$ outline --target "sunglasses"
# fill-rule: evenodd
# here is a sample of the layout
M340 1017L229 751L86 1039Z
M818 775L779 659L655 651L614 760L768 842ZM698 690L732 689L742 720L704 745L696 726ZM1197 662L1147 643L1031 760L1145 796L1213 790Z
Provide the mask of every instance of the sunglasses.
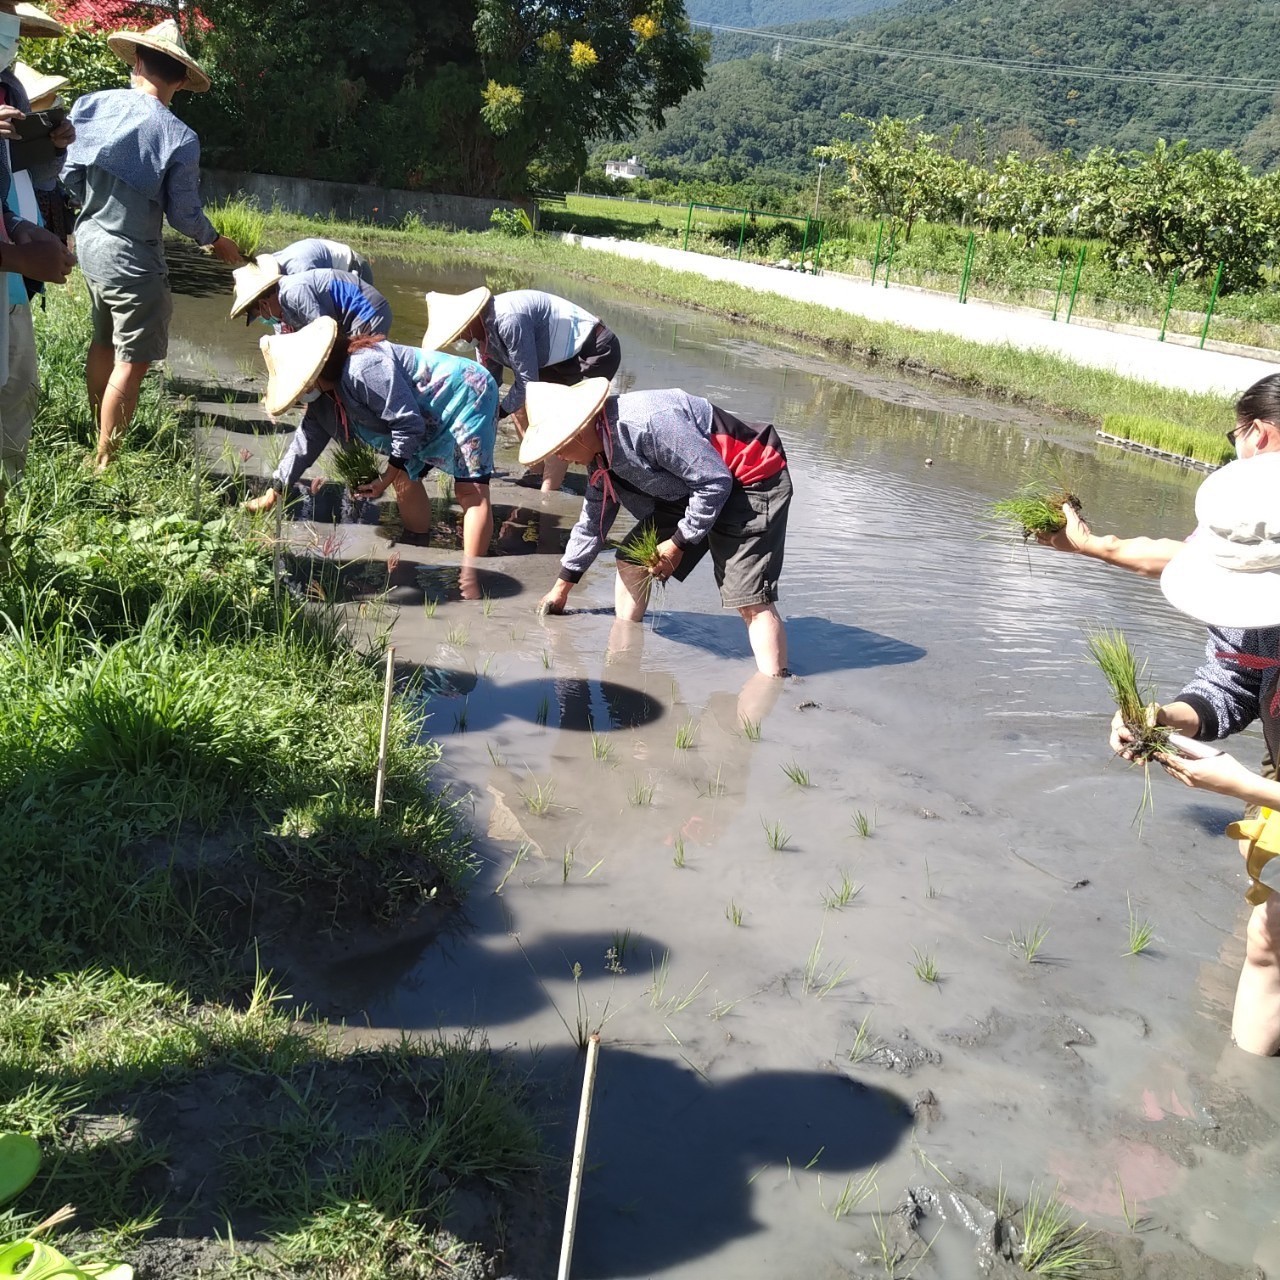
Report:
M1224 433L1228 442L1233 448L1237 446L1238 438L1252 429L1257 425L1257 420L1255 419L1247 423L1241 424L1230 430Z

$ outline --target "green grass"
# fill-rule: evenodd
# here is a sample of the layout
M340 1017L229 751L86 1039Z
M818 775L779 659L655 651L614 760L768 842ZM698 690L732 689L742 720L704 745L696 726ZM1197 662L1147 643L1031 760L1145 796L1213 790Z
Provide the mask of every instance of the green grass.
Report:
M274 212L268 217L268 228L276 238L323 234L365 249L390 253L405 260L445 265L463 260L525 269L508 287L523 287L551 271L726 316L773 333L824 346L839 357L858 356L873 363L925 374L939 374L962 386L1001 398L1067 412L1100 424L1107 413L1131 413L1157 417L1206 431L1225 430L1234 420L1229 397L1186 393L1075 364L1065 358L984 344L939 333L925 333L708 279L699 273L676 271L566 244L547 237L515 239L494 234L453 232L413 222L400 229L310 219Z
M1143 414L1129 413L1111 413L1104 415L1102 428L1107 434L1216 466L1235 459L1235 449L1225 438L1226 427L1197 428Z
M322 1274L321 1254L344 1247L316 1224L348 1220L369 1249L341 1272L353 1280L374 1280L405 1238L421 1242L424 1260L403 1276L433 1277L441 1224L458 1179L496 1186L537 1169L537 1138L524 1112L523 1089L478 1042L415 1041L353 1053L256 969L254 955L299 934L317 944L355 924L393 923L431 901L447 906L476 866L455 806L425 785L439 756L415 696L392 700L385 809L372 816L383 687L383 655L363 621L327 607L299 605L274 583L268 521L239 511L237 482L212 474L157 376L145 382L137 418L116 462L101 476L81 465L94 433L82 381L89 315L78 280L36 312L44 391L27 473L7 504L7 571L0 579L0 820L0 906L9 922L0 992L0 1127L34 1133L46 1154L41 1178L0 1217L0 1234L16 1234L57 1204L75 1203L80 1213L57 1247L130 1253L158 1213L177 1216L201 1190L174 1190L169 1171L186 1158L228 1195L203 1209L268 1233L299 1274ZM191 1099L207 1113L194 1138L179 1119L155 1127L162 1096ZM85 1113L117 1118L86 1128Z
M243 199L228 199L214 205L205 207L205 211L218 233L235 242L243 258L250 259L258 254L266 226L266 216L254 205Z

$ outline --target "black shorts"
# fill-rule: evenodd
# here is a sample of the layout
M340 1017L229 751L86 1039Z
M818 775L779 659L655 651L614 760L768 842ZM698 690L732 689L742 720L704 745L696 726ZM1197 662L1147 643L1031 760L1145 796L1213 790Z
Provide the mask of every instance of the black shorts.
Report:
M621 361L621 347L617 336L602 322L597 322L580 351L568 360L541 369L538 376L541 381L571 386L589 378L598 377L613 378L618 371Z
M674 579L683 582L709 551L723 608L737 608L776 602L779 594L779 581L784 559L786 527L793 485L786 467L772 477L747 487L735 483L730 496L707 537L685 549ZM661 542L670 539L685 512L685 504L656 502L654 511L622 544L625 548L643 527L652 524Z

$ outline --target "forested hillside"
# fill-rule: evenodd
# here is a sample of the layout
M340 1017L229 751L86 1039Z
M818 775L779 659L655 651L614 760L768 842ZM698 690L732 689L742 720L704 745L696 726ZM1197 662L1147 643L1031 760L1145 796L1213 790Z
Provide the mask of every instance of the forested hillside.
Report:
M1272 168L1280 158L1280 72L1271 72L1269 55L1280 43L1280 7L1249 0L1136 0L907 0L891 10L847 23L815 23L785 28L765 39L717 34L717 61L708 71L706 87L667 113L665 128L637 139L638 149L672 160L703 163L719 158L746 165L813 173L812 147L855 128L840 115L923 117L924 127L939 132L980 120L984 130L966 130L968 147L1031 154L1068 148L1078 153L1096 145L1148 148L1157 137L1189 139L1195 147L1232 147L1252 165Z
M899 0L691 0L685 5L692 21L748 27L773 26L806 22L822 19L849 19L891 6Z

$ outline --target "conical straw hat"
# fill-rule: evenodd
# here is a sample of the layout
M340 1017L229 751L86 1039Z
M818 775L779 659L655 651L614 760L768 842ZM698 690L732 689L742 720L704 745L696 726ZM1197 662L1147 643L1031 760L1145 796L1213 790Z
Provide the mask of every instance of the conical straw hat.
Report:
M234 318L245 312L274 285L280 280L282 274L277 260L271 254L260 254L255 261L233 271L234 300L229 318Z
M519 451L519 461L526 466L535 464L558 452L593 420L609 395L610 379L599 377L585 380L572 386L542 382L527 383L525 405L528 423Z
M136 64L137 49L141 46L168 55L186 67L189 76L182 87L198 93L208 91L211 86L209 77L188 51L179 27L173 19L167 19L144 32L122 31L107 37L107 44L114 54L131 67Z
M68 85L69 81L67 77L40 72L20 60L13 64L13 71L29 100L33 111L46 109L60 90Z
M21 2L4 6L5 11L11 12L22 19L20 30L20 36L31 38L57 38L67 34L64 25L44 10L23 0Z
M315 384L336 343L339 333L337 322L329 317L321 317L294 333L263 336L259 344L268 372L268 385L263 405L267 413L274 416L284 413L309 389Z
M427 351L442 349L455 341L462 333L484 310L492 299L492 292L486 287L482 286L461 294L427 292L426 299L429 310L428 326L423 336L422 347Z

